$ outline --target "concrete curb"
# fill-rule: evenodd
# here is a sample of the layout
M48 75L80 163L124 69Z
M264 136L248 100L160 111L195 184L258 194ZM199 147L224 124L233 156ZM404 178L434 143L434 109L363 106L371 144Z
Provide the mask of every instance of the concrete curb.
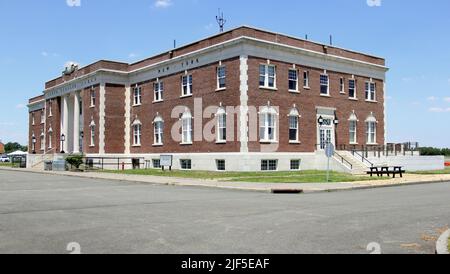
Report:
M448 245L450 234L450 230L447 230L447 231L443 233L439 239L436 244L436 254L443 254L441 255L448 254L446 255L450 254L448 249Z
M210 189L213 188L227 190L257 192L262 193L275 194L281 191L280 189L274 188L257 188L233 186L223 186L212 184L209 185L205 184L197 184L181 182L155 182L135 179L113 178L104 178L97 176L89 175L90 173L83 173L79 174L75 173L63 173L65 174L25 169L20 169L0 167L0 170L39 174L43 174L55 176L63 176L102 180L110 180L124 182L131 182L143 184L166 186L174 186L193 187ZM363 190L408 186L432 184L444 183L448 183L448 180L440 179L441 180L424 181L416 182L400 183L385 185L372 185L374 186L367 185L347 187L324 189L303 189L296 187L288 189L283 189L284 193L288 192L290 194L313 194L337 192ZM220 181L210 180L207 182L218 182ZM197 180L201 183L201 178ZM168 177L162 177L166 179Z

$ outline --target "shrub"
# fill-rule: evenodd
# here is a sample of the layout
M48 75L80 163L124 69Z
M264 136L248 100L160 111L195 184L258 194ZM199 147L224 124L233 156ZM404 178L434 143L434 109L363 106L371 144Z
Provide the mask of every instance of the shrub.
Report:
M81 168L80 167L83 163L83 158L84 156L80 154L75 154L77 155L71 155L66 158L66 162L72 166L73 166L77 169Z

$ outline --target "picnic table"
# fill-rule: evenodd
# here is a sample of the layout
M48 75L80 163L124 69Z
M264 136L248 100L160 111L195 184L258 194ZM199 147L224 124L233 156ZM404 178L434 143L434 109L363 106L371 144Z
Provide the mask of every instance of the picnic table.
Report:
M393 178L396 178L396 175L400 175L401 178L403 178L403 174L406 173L402 166L391 166L393 167L386 166L383 166L379 167L370 167L370 171L369 171L366 173L372 177L376 174L378 177L382 177L385 175L389 176L388 177L392 174Z

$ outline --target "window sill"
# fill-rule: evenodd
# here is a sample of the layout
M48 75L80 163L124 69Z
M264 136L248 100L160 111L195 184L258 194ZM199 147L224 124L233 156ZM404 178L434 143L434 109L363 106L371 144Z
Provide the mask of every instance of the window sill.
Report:
M320 94L321 97L331 98L331 95L329 94Z
M304 86L303 88L307 90L308 90L312 89L308 86Z
M218 92L225 91L226 90L226 86L225 88L219 88L214 91Z
M132 107L138 107L142 106L142 104L133 104Z
M349 98L349 100L356 101L360 101L356 98Z
M88 147L92 148L95 148L95 145L91 145Z
M270 91L277 91L279 90L275 87L269 87L259 86L259 89Z
M341 95L345 95L347 93L343 92L340 92Z
M89 108L95 108L95 105L90 105Z
M131 146L137 148L142 146L140 145L142 144L135 144Z
M161 147L165 145L163 144L154 144L151 146L156 147Z
M349 143L349 145L359 145L359 143L355 142L357 143Z
M378 143L368 143L365 145L372 146L378 146Z
M378 103L378 101L374 100L365 100L365 102L370 103Z
M263 144L277 144L280 142L276 141L262 140L260 140L260 143Z
M180 143L180 145L185 146L193 145L193 143L191 142L187 143Z
M179 97L181 98L188 98L194 96L191 94L187 95L183 95Z
M228 142L226 141L216 141L216 144L225 144Z
M289 93L300 94L300 91L298 90L289 90Z
M151 102L154 104L159 103L161 103L165 101L163 100L158 100L156 101Z
M289 141L289 144L301 144L301 142L299 141Z

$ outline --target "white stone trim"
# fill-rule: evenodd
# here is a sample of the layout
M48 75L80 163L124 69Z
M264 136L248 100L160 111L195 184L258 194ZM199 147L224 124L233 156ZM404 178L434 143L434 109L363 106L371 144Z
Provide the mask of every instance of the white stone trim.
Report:
M248 98L249 100L248 93L248 56L242 54L240 57L240 121L240 149L241 153L249 152L248 145Z
M100 85L99 100L99 153L104 155L105 151L105 120L106 112L105 114L106 102L106 90L105 83L101 83Z
M387 127L387 92L386 86L387 88L386 82L385 80L383 84L384 102L384 137L384 145L387 145L388 142Z
M131 89L130 85L126 85L125 88L125 113L124 142L124 152L125 154L129 154L131 150L131 134L130 136L131 128Z

